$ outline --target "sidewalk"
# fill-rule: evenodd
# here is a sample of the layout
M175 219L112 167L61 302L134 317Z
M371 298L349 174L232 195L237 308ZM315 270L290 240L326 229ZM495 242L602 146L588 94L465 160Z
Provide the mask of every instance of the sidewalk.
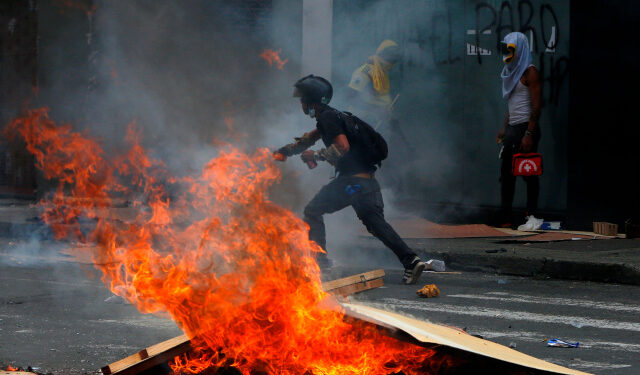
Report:
M444 260L448 269L475 272L488 272L501 274L572 280L582 280L640 285L640 239L591 239L589 235L569 233L569 237L575 240L544 242L528 241L521 236L512 236L520 233L507 231L503 237L449 238L416 238L422 219L416 219L404 225L410 227L403 232L403 225L395 227L402 236L412 231L410 238L406 238L407 243L424 259L434 258ZM0 237L8 238L27 239L34 236L40 239L51 238L50 229L38 218L39 210L27 201L0 199ZM382 254L390 254L381 243L365 232L361 232L361 239L357 244L366 255L375 250ZM462 227L450 228L453 229L465 229Z

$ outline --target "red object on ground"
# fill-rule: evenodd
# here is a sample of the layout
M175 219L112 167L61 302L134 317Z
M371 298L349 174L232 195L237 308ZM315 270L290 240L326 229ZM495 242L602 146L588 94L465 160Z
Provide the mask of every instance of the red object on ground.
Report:
M512 174L515 176L528 176L541 175L543 170L542 159L542 155L538 153L519 153L514 155L513 154L512 165Z

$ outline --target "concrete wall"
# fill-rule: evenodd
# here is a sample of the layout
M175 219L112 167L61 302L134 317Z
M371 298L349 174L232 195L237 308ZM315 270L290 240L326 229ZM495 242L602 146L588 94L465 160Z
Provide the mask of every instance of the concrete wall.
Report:
M334 0L333 55L333 80L337 90L344 90L353 70L374 53L377 46L383 39L395 39L403 48L403 62L395 67L392 73L392 96L399 93L396 112L406 136L407 142L393 142L391 152L405 153L401 167L408 165L404 186L396 190L396 198L434 205L445 203L460 207L499 206L499 173L498 148L495 138L506 113L506 101L502 99L499 74L504 64L496 47L504 35L512 31L522 31L529 36L533 48L534 64L541 70L544 80L541 128L543 133L540 150L544 156L545 171L541 181L540 208L553 211L564 211L567 204L567 150L569 39L569 0L547 2L534 0L504 1L394 1L388 0L370 1ZM524 206L524 184L520 181L517 187L515 206ZM407 155L407 149L416 151Z

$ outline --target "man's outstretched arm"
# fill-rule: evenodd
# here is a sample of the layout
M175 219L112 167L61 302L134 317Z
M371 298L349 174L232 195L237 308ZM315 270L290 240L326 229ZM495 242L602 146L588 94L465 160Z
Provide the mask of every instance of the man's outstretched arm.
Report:
M316 152L312 150L308 150L303 152L301 156L303 161L309 163L307 162L318 160L323 160L335 166L340 158L349 151L350 147L347 137L343 134L338 134L334 139L332 143L329 147L319 150Z
M276 160L285 161L287 157L302 153L304 151L315 144L315 142L321 138L320 134L316 128L310 132L304 134L300 137L296 137L294 143L288 144L282 147L274 152L274 156Z

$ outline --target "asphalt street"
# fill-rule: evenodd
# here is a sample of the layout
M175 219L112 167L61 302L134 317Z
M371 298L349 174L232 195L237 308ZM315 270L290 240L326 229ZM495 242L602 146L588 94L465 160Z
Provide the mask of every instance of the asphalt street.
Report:
M596 374L640 374L640 287L615 284L546 280L479 273L443 274L425 273L418 286L430 283L436 284L441 292L440 297L425 299L416 296L417 287L400 285L397 281L401 276L400 270L386 270L388 281L384 287L359 294L353 300L376 307L397 311L420 319L464 329L469 333L508 346L527 354L564 366ZM546 346L547 341L554 338L580 343L578 348L558 348Z
M474 272L463 272L459 274L425 274L418 285L408 286L400 285L401 269L387 267L384 287L354 296L355 301L400 312L437 323L463 328L468 332L558 364L597 374L640 374L640 286L536 279ZM90 264L76 263L59 251L62 247L53 243L32 245L0 239L0 366L35 366L40 373L50 371L56 374L97 374L99 368L148 346L175 336L181 333L174 323L165 318L140 313L132 306L115 299L102 283ZM438 298L424 299L416 296L415 291L426 283L435 283L442 293ZM580 342L580 348L550 348L545 344L551 337ZM365 271L372 267L337 267L332 276L339 277Z

